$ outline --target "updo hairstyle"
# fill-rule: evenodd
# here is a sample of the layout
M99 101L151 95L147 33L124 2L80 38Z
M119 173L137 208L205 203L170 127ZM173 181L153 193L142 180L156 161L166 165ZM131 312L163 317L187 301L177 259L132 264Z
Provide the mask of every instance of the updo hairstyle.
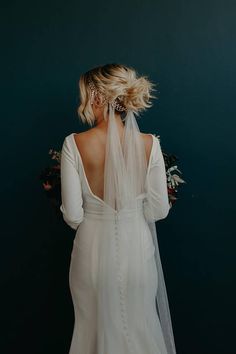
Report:
M100 66L94 68L81 75L79 80L80 100L80 104L77 111L83 123L87 123L91 126L95 124L95 119L92 107L90 102L91 92L89 85L89 80L92 80L97 91L101 102L104 102L103 98L106 97L105 103L110 102L118 101L120 105L124 107L125 111L120 113L123 119L126 114L127 110L131 109L137 116L144 110L151 107L153 105L150 101L151 98L158 98L151 93L155 91L154 84L145 76L138 76L137 72L131 67L113 63ZM101 103L104 105L104 117L106 116L108 109L108 104Z

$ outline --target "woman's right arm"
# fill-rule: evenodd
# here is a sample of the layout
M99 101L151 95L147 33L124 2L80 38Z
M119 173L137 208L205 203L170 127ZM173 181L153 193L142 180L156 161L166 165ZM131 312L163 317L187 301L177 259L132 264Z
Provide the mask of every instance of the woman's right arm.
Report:
M62 211L64 221L72 228L76 230L81 222L83 221L84 215L82 194L81 183L79 174L76 168L75 160L74 156L73 151L69 142L68 143L68 138L65 138L62 148L61 155L61 195L62 203L60 207L61 213Z

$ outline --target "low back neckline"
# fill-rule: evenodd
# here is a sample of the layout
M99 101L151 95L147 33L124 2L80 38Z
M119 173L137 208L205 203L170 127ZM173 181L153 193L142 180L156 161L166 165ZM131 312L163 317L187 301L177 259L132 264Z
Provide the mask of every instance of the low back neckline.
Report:
M117 212L117 210L113 208L108 204L101 198L95 194L93 192L89 184L87 176L85 170L81 154L80 153L79 149L76 143L75 138L76 133L71 133L70 136L74 146L76 152L79 157L80 164L82 169L85 182L91 196L93 197L106 206L107 206L114 211ZM154 150L154 135L150 133L147 133L147 134L152 136L152 144L147 170L146 177L146 179L150 169L152 155ZM143 193L139 195L135 198L137 199L143 195Z

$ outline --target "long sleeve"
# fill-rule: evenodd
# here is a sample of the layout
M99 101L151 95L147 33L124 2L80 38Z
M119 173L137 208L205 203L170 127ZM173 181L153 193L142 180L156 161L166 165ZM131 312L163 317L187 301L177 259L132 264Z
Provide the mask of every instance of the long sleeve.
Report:
M147 221L156 221L164 218L168 215L170 207L168 197L167 180L164 160L159 140L155 135L154 138L154 147L153 152L150 157L150 167L147 173L147 177L145 187L146 196L144 200L144 214Z
M60 207L61 213L62 211L64 221L72 228L76 230L83 219L84 215L84 211L82 206L83 202L82 198L81 185L80 177L75 165L75 160L73 155L73 151L67 137L66 137L63 143L61 154L61 195L62 203Z

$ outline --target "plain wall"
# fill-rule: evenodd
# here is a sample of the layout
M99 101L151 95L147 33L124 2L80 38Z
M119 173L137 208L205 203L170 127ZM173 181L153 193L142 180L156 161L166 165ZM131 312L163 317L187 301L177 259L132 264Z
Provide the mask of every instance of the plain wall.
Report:
M80 123L76 112L78 101L78 79L82 73L97 65L116 62L132 66L158 84L159 98L140 120L139 125L142 131L160 135L162 149L179 156L179 167L187 184L179 187L179 199L166 219L157 223L159 242L178 354L235 354L234 332L235 272L235 203L234 199L235 161L235 88L236 38L235 19L236 3L232 1L207 0L203 1L143 1L67 2L53 1L47 2L4 2L1 13L1 92L1 161L2 165L1 200L1 264L2 342L0 351L5 354L53 354L68 353L72 335L74 316L68 281L69 264L74 232L62 220L58 220L43 192L38 176L40 172L49 162L48 149L61 149L63 138L72 132L79 132L88 128Z

